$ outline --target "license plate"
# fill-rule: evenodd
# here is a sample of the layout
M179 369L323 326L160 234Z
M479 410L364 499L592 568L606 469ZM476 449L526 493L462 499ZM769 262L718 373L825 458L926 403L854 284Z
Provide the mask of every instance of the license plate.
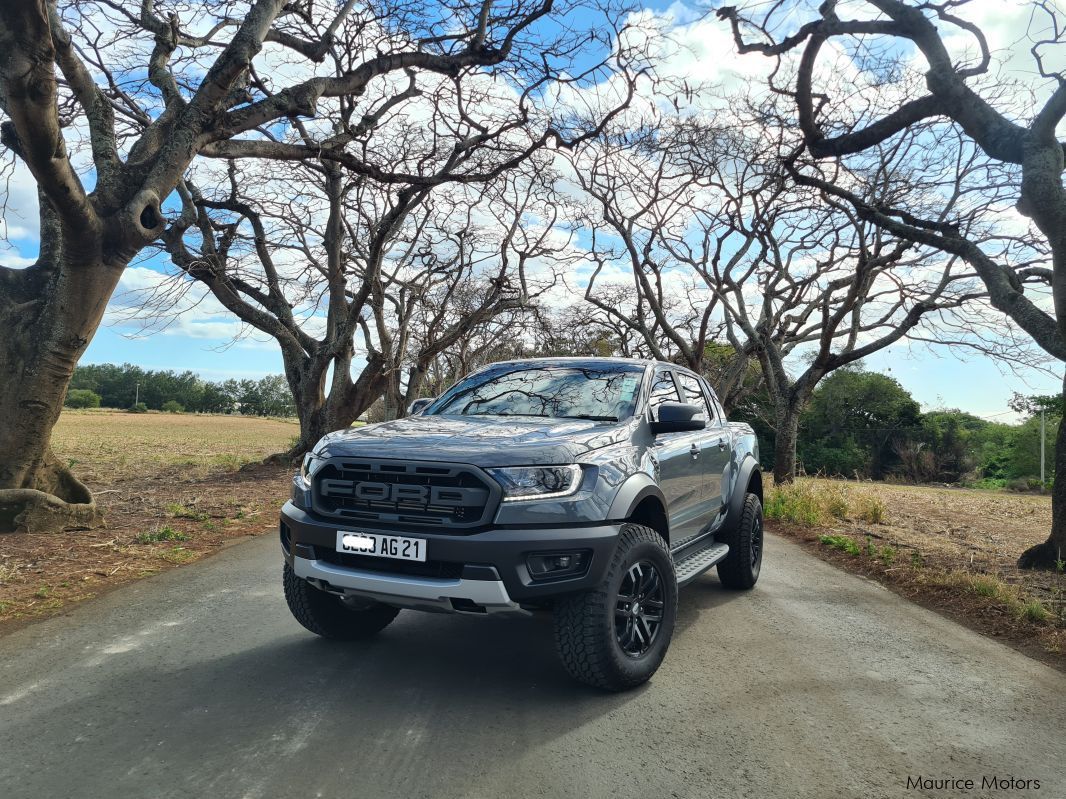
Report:
M336 551L343 553L417 561L422 562L426 561L426 541L422 539L377 534L359 531L337 531Z

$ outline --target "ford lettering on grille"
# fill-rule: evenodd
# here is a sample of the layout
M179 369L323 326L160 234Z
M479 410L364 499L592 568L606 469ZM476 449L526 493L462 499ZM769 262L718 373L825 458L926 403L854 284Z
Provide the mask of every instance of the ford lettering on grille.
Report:
M484 505L488 498L488 490L478 488L460 488L395 484L375 482L357 482L335 479L324 479L320 482L322 495L332 497L353 497L360 500L454 507Z
M377 523L383 527L404 529L422 527L460 531L486 524L499 503L500 488L477 468L464 464L337 457L331 459L317 471L313 480L312 502L314 510L323 515L363 523Z

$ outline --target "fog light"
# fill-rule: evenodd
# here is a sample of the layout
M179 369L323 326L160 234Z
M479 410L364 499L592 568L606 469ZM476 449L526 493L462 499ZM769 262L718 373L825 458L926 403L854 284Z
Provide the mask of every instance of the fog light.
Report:
M527 568L533 580L571 576L583 573L587 568L590 553L586 551L572 551L568 552L538 553L527 556Z

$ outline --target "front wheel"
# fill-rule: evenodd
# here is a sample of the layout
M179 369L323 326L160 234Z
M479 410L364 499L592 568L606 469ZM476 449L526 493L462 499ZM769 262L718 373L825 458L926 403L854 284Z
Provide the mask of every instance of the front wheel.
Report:
M303 627L322 637L343 640L356 640L370 637L383 629L395 619L400 609L369 600L348 599L317 589L305 580L297 576L289 565L285 564L283 570L283 584L286 601L293 616Z
M582 682L610 691L626 690L647 681L657 670L665 657L675 625L678 593L673 561L662 537L651 528L628 524L623 526L612 561L602 582L593 590L560 600L555 607L555 637L557 650L564 666L571 676Z
M735 528L727 534L718 538L731 547L727 557L719 563L717 567L719 578L726 587L737 589L751 589L756 583L760 575L764 544L762 505L757 495L748 492L745 497L741 515Z

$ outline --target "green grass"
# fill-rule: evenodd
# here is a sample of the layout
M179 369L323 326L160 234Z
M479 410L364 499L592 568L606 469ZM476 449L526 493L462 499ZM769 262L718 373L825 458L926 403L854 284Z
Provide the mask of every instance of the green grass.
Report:
M970 590L975 593L981 596L992 597L998 597L1004 592L999 581L994 578L982 575L976 575L970 578Z
M823 518L823 512L817 498L809 485L796 483L779 486L774 486L767 495L764 511L767 518L789 522L806 526L816 526Z
M178 564L188 562L196 557L195 553L180 546L174 546L159 553L159 557L168 562Z
M850 555L855 556L861 554L862 550L858 544L849 536L845 535L823 535L818 538L821 543L830 547L844 552Z
M1050 618L1050 614L1042 603L1035 599L1026 602L1022 605L1019 614L1025 620L1036 623L1045 623Z
M180 503L167 503L164 507L167 513L171 514L174 518L184 518L199 522L204 521L208 519L208 515Z
M186 534L175 530L168 526L163 527L151 532L142 533L135 537L136 542L142 544L147 544L171 541L186 541L190 537Z

